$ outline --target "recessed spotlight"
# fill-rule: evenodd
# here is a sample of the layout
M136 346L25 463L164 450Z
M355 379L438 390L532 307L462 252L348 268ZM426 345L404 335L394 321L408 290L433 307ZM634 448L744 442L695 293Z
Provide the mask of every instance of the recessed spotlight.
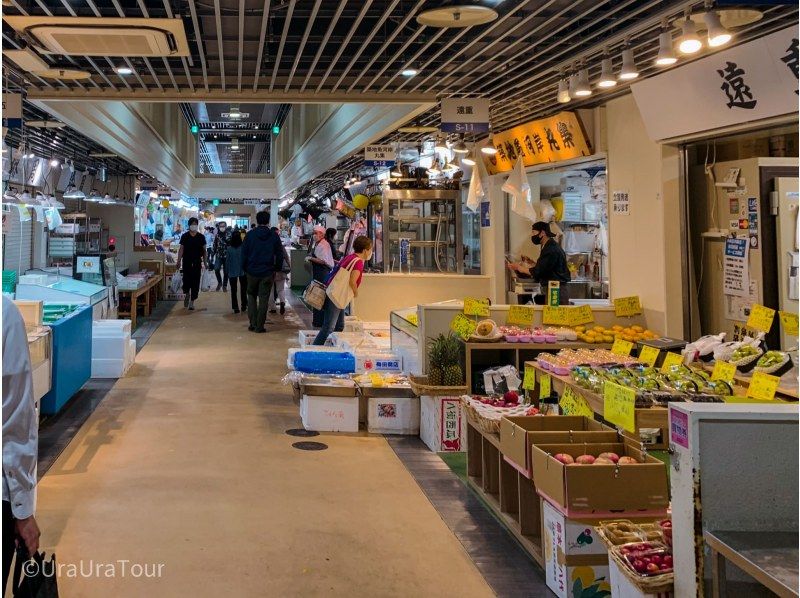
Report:
M131 68L127 67L117 67L115 70L117 74L125 76L130 75L134 72Z
M401 71L401 75L407 77L413 77L420 73L417 69L413 68L407 68Z

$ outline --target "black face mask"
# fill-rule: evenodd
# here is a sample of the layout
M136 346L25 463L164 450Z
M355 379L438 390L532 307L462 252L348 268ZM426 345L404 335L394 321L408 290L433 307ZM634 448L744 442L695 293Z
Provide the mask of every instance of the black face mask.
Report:
M541 238L538 236L533 236L532 235L531 240L534 245L540 245L541 243Z

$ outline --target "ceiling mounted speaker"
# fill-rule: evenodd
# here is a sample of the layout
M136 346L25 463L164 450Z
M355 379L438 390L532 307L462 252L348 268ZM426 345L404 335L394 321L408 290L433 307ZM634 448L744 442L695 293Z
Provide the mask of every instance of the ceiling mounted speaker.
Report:
M39 77L51 79L66 80L81 80L90 78L92 74L87 71L72 69L63 69L53 68L40 71L31 71L31 73Z
M79 17L30 17L14 16L3 18L6 22L38 49L46 53L69 56L151 57L190 56L182 19Z
M456 5L432 9L424 11L417 16L416 20L418 24L438 28L462 28L485 24L493 21L498 18L498 13L494 10L488 7L471 5L467 6Z

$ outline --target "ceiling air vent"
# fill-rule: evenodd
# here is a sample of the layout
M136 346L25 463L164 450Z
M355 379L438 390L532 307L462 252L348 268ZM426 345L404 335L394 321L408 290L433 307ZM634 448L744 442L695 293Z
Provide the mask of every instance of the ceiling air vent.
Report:
M5 17L5 21L15 29L39 50L45 53L69 56L151 57L188 56L189 51L182 19L102 18L66 17Z

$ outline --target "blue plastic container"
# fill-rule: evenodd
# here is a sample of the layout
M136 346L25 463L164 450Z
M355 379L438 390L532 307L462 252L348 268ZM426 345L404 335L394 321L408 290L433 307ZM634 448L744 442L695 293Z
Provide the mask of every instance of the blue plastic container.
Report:
M295 354L294 359L294 365L296 370L304 373L325 374L346 374L355 372L355 358L353 354L348 352L333 352L303 351Z

